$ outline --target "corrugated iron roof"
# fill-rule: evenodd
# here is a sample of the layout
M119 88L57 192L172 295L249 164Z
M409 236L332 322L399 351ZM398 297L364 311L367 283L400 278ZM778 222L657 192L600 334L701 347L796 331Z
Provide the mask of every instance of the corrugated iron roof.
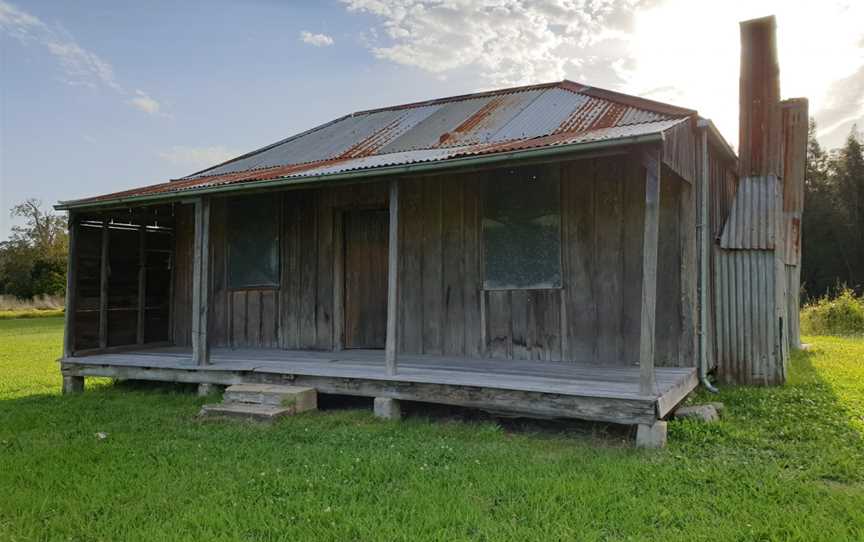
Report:
M564 81L447 98L355 113L186 177L168 182L62 204L72 205L148 195L190 191L221 185L294 177L316 177L359 170L545 147L611 140L659 133L695 115L694 111Z

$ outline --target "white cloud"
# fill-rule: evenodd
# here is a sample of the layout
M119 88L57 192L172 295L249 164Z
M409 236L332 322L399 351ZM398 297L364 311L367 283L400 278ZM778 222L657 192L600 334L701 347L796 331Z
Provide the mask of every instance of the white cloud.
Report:
M651 97L698 109L705 116L713 118L728 139L737 142L739 46L739 21L771 14L777 15L778 51L780 64L781 92L782 97L807 97L810 101L810 112L815 115L824 136L827 129L846 119L845 131L850 124L849 119L864 119L862 92L864 88L864 26L864 2L853 2L825 0L816 9L812 3L765 0L749 0L745 2L708 3L686 0L668 0L636 12L633 32L629 38L627 66L618 71L628 91L643 94L655 89Z
M316 47L324 47L333 45L334 41L332 37L322 33L318 33L314 34L307 31L302 31L300 34L300 38L303 42Z
M44 47L59 62L65 83L74 86L101 87L110 89L122 94L132 94L127 102L134 107L150 114L160 114L160 104L141 90L130 93L121 86L116 79L112 65L95 53L82 47L67 30L58 25L48 25L37 17L3 0L0 0L0 31L27 45L34 44Z
M160 114L160 103L141 90L136 90L134 97L129 100L129 103L134 107L146 113L153 115Z
M696 109L714 120L733 145L737 140L739 36L739 21L772 13L777 15L782 97L809 97L811 114L815 114L822 135L832 145L844 137L853 122L864 123L864 3L859 0L824 0L816 9L812 3L777 0L734 0L730 2L697 2L683 0L342 0L349 11L371 14L380 21L365 37L367 46L378 58L429 72L440 78L478 78L484 87L544 82L568 77L584 83L614 89Z
M242 153L220 146L201 147L179 146L174 146L167 150L159 153L159 157L166 161L193 169L198 170L220 163L240 155Z
M577 70L593 61L594 45L610 37L606 30L610 21L621 17L635 4L636 0L541 0L530 2L523 0L450 0L445 2L430 0L342 0L350 11L365 12L379 17L387 43L371 38L373 52L377 57L442 75L458 70L470 70L489 83L502 85L529 83L562 79L569 70Z

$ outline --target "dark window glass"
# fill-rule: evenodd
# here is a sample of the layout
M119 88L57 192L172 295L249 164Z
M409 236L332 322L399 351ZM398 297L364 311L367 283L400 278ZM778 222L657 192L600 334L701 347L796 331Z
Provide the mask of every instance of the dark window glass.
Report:
M240 288L270 286L279 286L279 217L278 198L268 195L237 198L229 200L227 217L228 257L228 282L230 288Z
M493 173L487 181L484 204L483 228L484 262L485 276L484 287L488 289L536 289L561 287L560 242L560 192L557 171L551 168L520 168L504 170Z

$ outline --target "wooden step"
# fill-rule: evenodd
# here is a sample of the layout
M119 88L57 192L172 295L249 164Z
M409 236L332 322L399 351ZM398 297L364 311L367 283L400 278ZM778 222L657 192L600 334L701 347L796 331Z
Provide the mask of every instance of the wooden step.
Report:
M317 409L317 391L313 388L284 385L262 384L238 384L227 387L223 397L223 404L254 404L293 409L293 413L297 413Z
M283 416L294 414L294 409L290 407L281 407L277 406L246 403L219 403L217 404L206 404L202 406L199 416L206 417L227 417L238 418L261 421L271 421Z

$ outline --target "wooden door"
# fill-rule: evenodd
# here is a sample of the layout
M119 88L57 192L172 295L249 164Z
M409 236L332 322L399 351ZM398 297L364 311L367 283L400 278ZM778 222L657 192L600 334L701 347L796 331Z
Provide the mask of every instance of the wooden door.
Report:
M345 348L384 348L386 339L388 270L388 214L386 210L346 211L344 218L344 244L345 248L344 267L344 313L345 317L344 342Z

